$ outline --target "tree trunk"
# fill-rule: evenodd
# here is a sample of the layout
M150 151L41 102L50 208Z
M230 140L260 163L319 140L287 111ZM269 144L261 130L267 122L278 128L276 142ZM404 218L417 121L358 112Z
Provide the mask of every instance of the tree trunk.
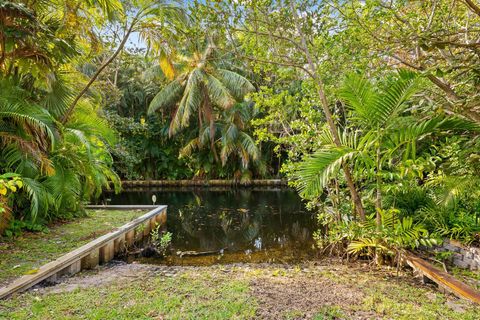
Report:
M297 31L301 39L301 43L312 77L316 84L318 94L320 98L322 108L330 130L334 139L334 143L338 146L341 146L341 143L336 126L333 119L324 90L322 81L318 75L304 35L299 24L299 18L295 7L293 1L290 3ZM350 169L346 163L341 165L344 172L347 185L351 194L353 203L361 221L365 221L365 211L359 193L356 188L352 177Z
M376 158L376 168L377 166L376 175L376 200L375 204L376 208L376 223L377 231L380 231L381 226L382 222L381 215L382 204L381 185L382 181L381 176L381 169L380 149L377 145Z
M203 112L206 120L208 121L209 125L210 148L212 150L215 162L219 162L220 160L217 153L215 143L215 129L216 131L215 124L215 120L213 111L210 98L208 94L208 91L206 87L202 85L202 90L204 95L203 104ZM200 125L199 130L203 129L202 128L200 123ZM199 138L201 134L201 132L200 131L199 134Z

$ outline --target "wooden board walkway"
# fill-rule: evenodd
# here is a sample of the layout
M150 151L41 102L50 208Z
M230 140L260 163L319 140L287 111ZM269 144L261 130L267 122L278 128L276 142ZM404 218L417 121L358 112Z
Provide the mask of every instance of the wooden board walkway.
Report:
M67 274L74 274L84 269L94 268L98 264L105 263L113 259L115 255L123 251L132 245L137 241L149 236L151 230L158 225L165 225L167 217L167 206L162 205L154 207L154 209L113 231L98 238L86 244L81 247L66 254L56 260L46 264L39 268L36 273L23 276L13 282L7 286L0 289L0 299L5 298L15 293L22 292L39 283L47 279L54 280L58 277Z
M412 254L409 254L406 259L408 265L410 265L418 275L425 277L436 283L441 289L454 294L455 295L460 298L466 299L478 304L480 304L480 292L475 290L464 283L458 280L451 275L435 267L431 264L424 260Z

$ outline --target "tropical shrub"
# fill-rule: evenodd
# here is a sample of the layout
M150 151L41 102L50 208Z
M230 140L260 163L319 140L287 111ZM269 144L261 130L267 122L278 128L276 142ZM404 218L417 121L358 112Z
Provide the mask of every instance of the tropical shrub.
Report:
M7 198L2 198L2 215L10 216L10 235L22 228L37 229L38 224L61 218L66 218L83 213L83 203L100 194L103 188L109 188L112 182L118 189L118 177L112 170L112 159L108 150L115 140L114 133L104 121L99 110L100 102L93 90L86 96L74 96L86 82L85 76L76 69L82 49L89 49L86 39L92 40L94 34L90 28L113 17L113 13L122 14L122 5L116 0L98 2L78 2L73 8L66 2L15 2L3 1L0 7L0 89L2 93L0 100L0 174L7 174L10 180L7 185L10 192ZM0 234L5 230L6 219L2 219Z
M454 172L454 165L447 162L456 160L452 153L442 158L442 152L435 152L435 144L423 144L450 136L454 133L467 134L478 131L478 126L470 121L451 116L413 115L410 111L413 97L421 85L421 79L410 73L400 73L398 78L390 78L384 86L380 84L376 87L362 77L355 75L348 77L340 92L349 109L348 125L341 134L342 146L335 145L328 131L320 136L321 147L299 165L297 186L304 197L314 200L326 191L329 195L333 186L338 190L339 184L344 183L337 175L343 164L351 166L362 191L366 208L376 212L376 223L370 227L371 217L360 221L351 218L349 213L336 210L338 217L328 222L337 226L328 226L326 238L320 237L322 246L329 241L343 244L342 248L351 254L373 256L378 263L382 256L400 256L403 249L414 249L421 245L430 245L435 243L428 236L433 233L433 238L448 236L468 241L475 236L476 225L472 216L460 210L460 189L469 187L477 192L475 176L461 176ZM464 222L466 216L472 217L468 223L454 222L458 219ZM447 217L441 212L451 212ZM436 213L429 213L432 208Z
M324 213L319 215L319 221L324 228L315 234L316 241L319 248L330 253L334 253L342 255L346 253L352 258L359 257L364 257L371 258L377 264L382 264L387 261L394 264L399 264L407 251L421 247L430 247L441 242L436 234L430 234L428 230L420 223L415 223L412 217L407 217L401 218L398 210L394 209L380 211L381 221L381 225L376 220L376 213L367 216L366 221L335 221L331 214Z
M10 204L13 194L23 187L23 183L18 174L10 173L6 173L1 175L0 176L0 236L6 230L12 220L13 216L11 210Z
M160 226L158 226L152 230L150 234L151 236L151 240L150 240L152 244L159 253L163 256L165 256L167 252L167 250L171 244L172 238L172 233L170 232L163 232L160 230Z

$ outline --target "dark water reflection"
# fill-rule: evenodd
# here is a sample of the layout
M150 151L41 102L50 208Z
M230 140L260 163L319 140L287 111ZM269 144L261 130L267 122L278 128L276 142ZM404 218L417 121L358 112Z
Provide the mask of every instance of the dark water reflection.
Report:
M172 254L166 259L156 263L179 264L205 264L253 261L260 262L290 262L312 257L312 234L316 227L314 214L307 211L295 191L288 189L212 189L150 190L124 192L119 195L112 195L109 204L152 204L151 196L156 195L157 204L168 204L167 230L173 234L172 245ZM176 253L186 251L204 252L212 250L216 253L202 256L188 256L180 257Z

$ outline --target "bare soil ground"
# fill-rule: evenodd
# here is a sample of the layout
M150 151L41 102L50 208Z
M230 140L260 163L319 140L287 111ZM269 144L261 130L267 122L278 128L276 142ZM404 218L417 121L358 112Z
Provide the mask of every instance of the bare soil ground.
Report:
M480 319L474 315L480 310L452 296L442 294L433 287L420 284L411 278L409 272L397 275L396 271L387 269L375 270L360 264L343 264L338 261L324 260L301 265L238 264L203 267L190 267L116 263L95 270L83 272L79 276L63 279L57 285L32 289L35 295L41 297L87 291L91 288L106 287L114 287L120 283L124 289L128 285L137 286L148 279L159 279L170 282L186 300L196 294L188 288L186 295L182 289L183 281L193 278L200 279L207 286L215 287L228 282L244 283L248 289L246 300L255 305L254 316L238 316L239 319L249 318L260 319L438 319ZM165 319L176 318L166 315Z

